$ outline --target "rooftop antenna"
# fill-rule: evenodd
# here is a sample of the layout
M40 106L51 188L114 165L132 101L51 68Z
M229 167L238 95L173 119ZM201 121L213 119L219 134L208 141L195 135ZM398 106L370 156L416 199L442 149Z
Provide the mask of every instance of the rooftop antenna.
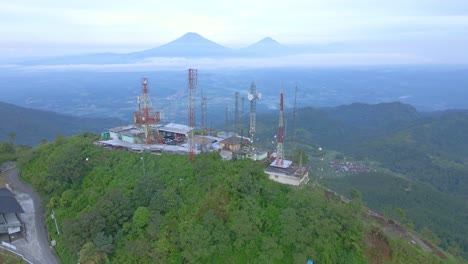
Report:
M142 78L141 85L142 94L141 97L138 97L138 111L134 113L134 121L135 125L139 127L144 126L145 130L145 140L146 144L152 144L156 139L158 143L162 143L157 129L157 124L160 120L160 112L154 112L150 101L148 83L148 78ZM150 129L153 127L154 128L154 132ZM143 103L143 107L141 107L141 103Z
M248 94L248 99L250 102L250 124L249 131L251 144L253 145L255 132L256 128L256 101L261 98L261 93L257 93L256 89L256 85L253 81L250 88L250 92Z
M195 118L195 91L197 83L197 69L188 69L188 98L189 102L188 107L188 125L190 129L190 133L188 141L189 143L189 159L194 161L195 157L195 146L193 140L194 140Z

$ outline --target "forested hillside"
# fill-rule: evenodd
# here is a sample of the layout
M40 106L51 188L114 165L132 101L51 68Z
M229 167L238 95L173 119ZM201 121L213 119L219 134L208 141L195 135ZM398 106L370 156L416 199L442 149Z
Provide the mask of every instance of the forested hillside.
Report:
M305 150L309 156L317 155L319 146L325 150L337 150L354 159L368 162L377 161L379 166L395 172L389 174L375 173L367 173L360 175L335 175L339 178L329 178L335 182L335 188L345 193L354 188L362 192L364 202L372 208L381 211L386 209L394 212L396 208L405 208L408 221L413 222L417 230L421 231L425 228L436 235L438 241L443 248L451 250L468 258L468 241L466 237L466 216L468 212L467 196L468 192L468 111L455 111L432 113L419 113L411 106L399 103L387 103L375 105L355 104L332 108L318 109L310 108L300 109L297 115L296 142L292 142L293 131L290 125L287 137L289 149L296 145ZM259 118L259 137L272 138L276 133L275 128L269 128L265 120L270 124L277 118L277 114ZM410 182L413 187L413 192L405 192ZM400 184L401 192L389 191ZM263 141L264 146L268 146L268 141Z
M6 103L0 102L0 142L12 140L17 144L36 145L45 140L50 141L54 139L58 134L65 136L70 136L85 132L90 132L99 133L109 128L121 124L121 120L109 118L81 118L73 116L63 115L52 112L26 108L21 107Z
M432 254L424 253L406 242L384 238L376 225L362 221L359 194L348 204L335 200L327 200L323 194L323 190L309 187L299 188L284 185L268 180L263 171L264 164L247 160L231 162L221 160L216 153L197 156L195 162L190 162L186 156L170 155L154 155L101 149L93 145L94 135L84 134L68 139L62 138L51 143L42 145L20 158L18 164L22 171L22 177L46 198L48 210L54 209L62 235L55 234L55 227L49 218L49 233L58 243L57 252L64 263L161 263L305 263L310 257L317 263L365 263L369 260L385 258L390 263L454 263L448 259L443 260ZM373 237L384 246L384 251L369 241Z

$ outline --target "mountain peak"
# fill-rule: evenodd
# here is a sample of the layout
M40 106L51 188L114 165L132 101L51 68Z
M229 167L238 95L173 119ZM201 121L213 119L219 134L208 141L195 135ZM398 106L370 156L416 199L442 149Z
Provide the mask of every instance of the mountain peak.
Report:
M245 52L259 56L269 56L273 55L286 54L289 52L289 48L270 37L266 37L253 44L242 49Z
M187 41L200 40L208 40L199 34L194 32L187 32L182 36L175 40L183 40Z
M200 34L193 32L188 32L180 37L170 42L159 47L139 52L133 54L140 57L176 56L187 57L219 56L229 53L230 49L227 48L200 35Z
M276 45L282 45L279 42L270 37L266 37L257 42L257 44L261 44Z

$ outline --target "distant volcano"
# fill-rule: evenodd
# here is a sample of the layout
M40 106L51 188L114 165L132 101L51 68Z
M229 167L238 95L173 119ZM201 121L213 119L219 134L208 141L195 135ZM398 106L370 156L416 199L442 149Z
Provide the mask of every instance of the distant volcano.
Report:
M270 37L265 37L259 41L249 46L250 47L284 47L282 48L286 47L280 43L272 38Z
M268 56L275 55L282 55L290 52L290 48L282 44L270 37L266 37L251 45L241 49L240 48L240 52L245 54L254 55Z
M135 52L125 53L101 53L63 56L26 61L22 64L31 65L38 65L42 64L49 65L72 64L126 64L157 57L201 58L223 58L242 57L246 58L255 57L272 57L298 53L297 49L282 44L270 37L266 37L251 45L240 49L234 49L226 47L208 39L194 32L188 32L182 36L166 44L149 49Z
M128 54L128 55L139 57L159 57L157 56L165 57L169 56L186 57L218 56L225 56L230 54L232 50L219 44L205 38L197 33L189 32L178 38L170 42L159 47L154 48L142 51Z

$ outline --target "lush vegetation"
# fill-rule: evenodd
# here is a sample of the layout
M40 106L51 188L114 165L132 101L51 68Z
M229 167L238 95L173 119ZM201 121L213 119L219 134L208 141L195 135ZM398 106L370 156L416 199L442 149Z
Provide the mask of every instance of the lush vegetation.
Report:
M430 240L446 249L455 255L461 254L464 250L459 246L468 244L466 235L468 232L468 227L465 223L465 219L468 212L468 205L466 202L455 200L449 195L441 192L427 184L416 184L409 180L390 173L382 172L372 172L330 178L330 188L346 195L348 195L355 190L361 192L366 205L408 226L413 227Z
M309 257L320 263L364 263L362 235L362 222L360 218L360 201L356 200L350 204L326 201L322 192L306 188L299 189L271 182L263 173L263 165L248 160L233 162L221 161L216 153L200 156L192 163L185 156L140 154L121 151L111 151L95 147L92 143L93 135L86 134L42 145L17 161L22 170L22 177L47 198L49 209L54 209L63 235L56 235L54 225L50 222L49 230L58 242L58 252L64 263L98 263L106 261L113 263L198 263L202 262L229 263L304 263Z
M403 208L407 213L407 217L419 231L430 231L443 248L456 252L468 260L468 242L466 238L466 222L468 191L468 113L464 111L455 111L432 113L419 113L411 106L399 103L388 103L375 105L357 104L323 109L305 108L299 110L297 115L296 142L292 142L293 131L289 130L286 145L290 149L297 146L305 150L310 157L320 156L317 150L320 146L327 151L336 150L345 153L340 158L346 157L369 162L378 162L378 168L386 168L396 173L376 175L372 174L355 176L337 181L335 187L345 193L351 189L356 189L362 192L364 202L372 208L381 212L386 209L391 211L397 208ZM271 125L277 120L277 114L258 117L259 137L269 140L260 141L266 147L270 146L276 131ZM408 178L416 191L395 197L390 190L396 186L391 184L407 185L400 190L408 189ZM312 159L311 165L324 164ZM320 173L327 178L335 175ZM325 165L331 160L326 158ZM416 206L414 201L420 201Z
M10 142L0 142L0 164L5 163L3 162L11 161L16 159L16 155L15 146Z
M95 147L92 143L97 136L87 133L72 138L59 137L51 143L45 143L30 151L18 150L11 136L9 142L0 144L0 158L7 160L19 155L17 164L22 170L22 177L44 196L49 210L54 210L62 234L55 234L55 224L48 218L48 228L52 238L58 241L57 250L64 263L155 263L206 262L225 263L283 263L304 262L309 257L320 263L364 263L381 254L374 252L366 237L376 232L360 219L360 198L348 204L325 199L323 192L312 188L294 188L269 181L263 173L263 165L250 161L223 162L216 154L201 155L192 163L182 156L140 154L122 151L110 151ZM330 187L344 194L360 192L366 205L390 216L410 227L415 227L428 239L440 245L455 255L467 256L466 228L464 222L467 210L466 195L468 132L464 133L468 118L465 113L443 113L435 115L421 115L408 106L399 104L380 105L376 108L358 104L342 108L318 109L307 108L299 111L296 143L287 138L286 146L298 146L292 153L292 159L325 167L331 158L342 159L351 155L358 159L378 161L380 166L391 169L330 179ZM418 250L404 241L383 239L383 244L388 244L389 263L442 263L441 259ZM271 124L277 124L277 115L258 118L259 142L270 149L277 131ZM328 151L333 148L345 154ZM446 262L453 263L451 257Z

